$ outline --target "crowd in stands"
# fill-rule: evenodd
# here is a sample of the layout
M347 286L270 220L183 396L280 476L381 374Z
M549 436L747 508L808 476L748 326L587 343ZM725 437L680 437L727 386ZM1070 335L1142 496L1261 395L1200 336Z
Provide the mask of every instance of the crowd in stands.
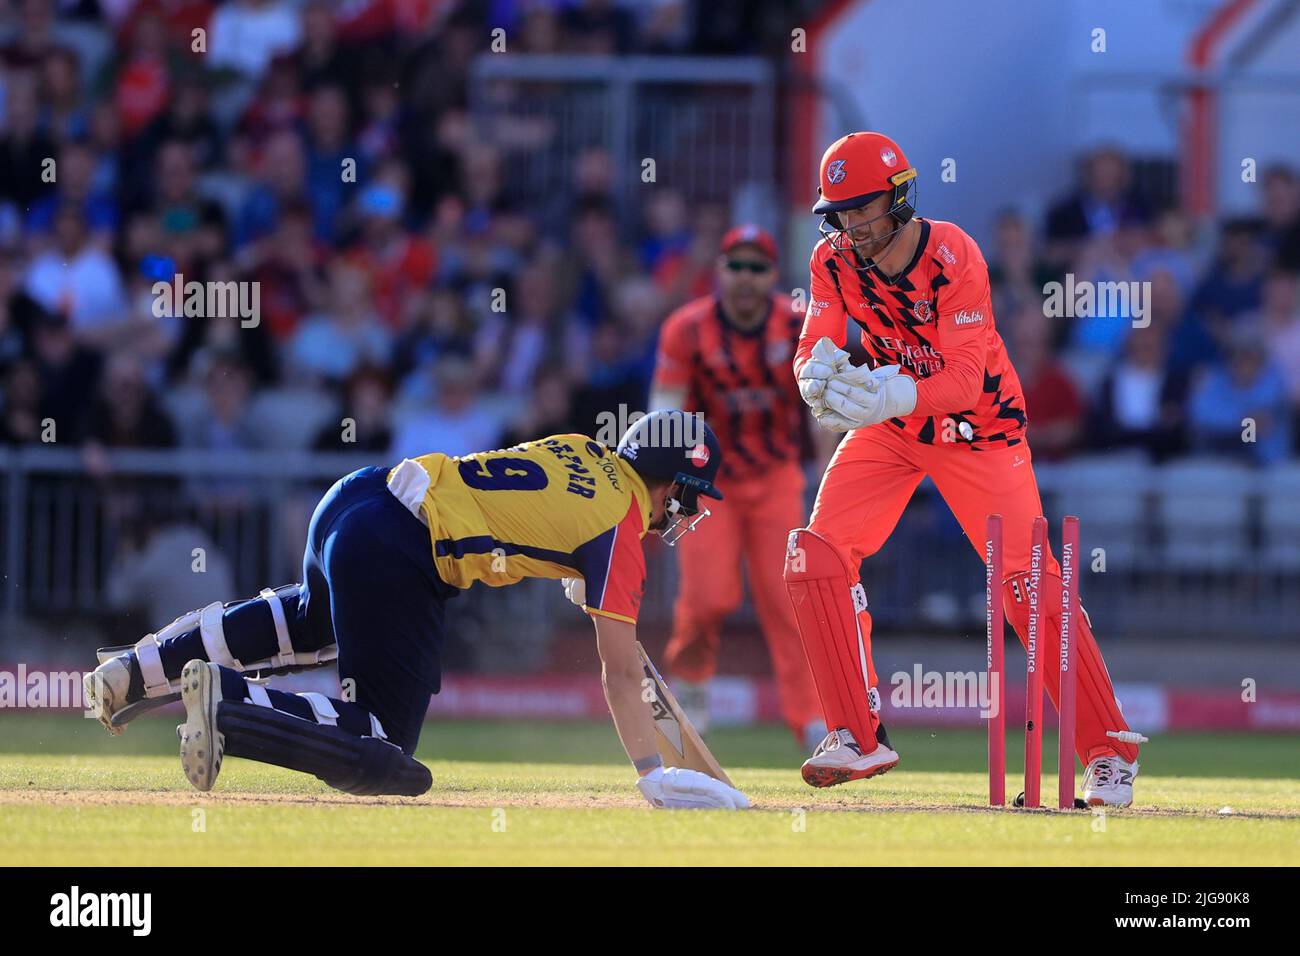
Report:
M568 2L460 4L431 0L224 0L20 0L0 29L0 446L39 443L53 420L58 442L87 448L357 449L393 458L430 451L469 452L563 429L591 430L599 412L644 406L659 325L671 308L707 290L728 210L656 187L629 232L614 200L612 158L596 145L574 155L566 186L550 196L519 195L507 149L472 132L466 89L468 65L488 41L480 6L508 24L518 52L751 53L755 31L742 4ZM1025 384L1035 453L1052 460L1095 449L1139 448L1158 461L1191 452L1223 453L1267 465L1295 455L1300 398L1300 183L1290 168L1273 166L1260 176L1260 215L1206 228L1176 208L1152 209L1131 186L1126 157L1104 149L1084 160L1078 187L1037 222L1008 210L987 247L997 320ZM1043 312L1043 285L1069 272L1079 281L1150 283L1149 325L1137 328L1130 314L1050 318ZM154 284L179 275L189 282L256 282L260 319L158 316ZM1241 440L1246 418L1257 423L1256 441Z
M1177 205L1153 210L1131 186L1129 161L1119 151L1105 147L1083 158L1078 189L1051 207L1039 229L1014 210L1000 216L988 254L996 320L1025 386L1034 454L1051 460L1079 453L1139 450L1156 463L1187 454L1215 455L1266 467L1296 455L1300 435L1300 178L1291 166L1271 165L1259 177L1259 213L1200 227ZM1045 304L1044 287L1055 281L1067 290L1083 286L1134 291L1143 298L1108 296L1097 315L1055 315Z
M508 26L512 50L528 53L744 53L754 43L754 23L742 4L725 3L705 18L697 5L668 0L644 4L502 2L481 4L256 0L83 0L77 3L20 0L0 31L0 445L50 441L87 447L314 448L400 454L494 448L508 437L589 425L600 410L643 405L658 324L667 309L708 286L707 271L727 219L716 207L690 213L681 196L666 192L651 205L640 237L625 236L612 202L610 157L597 147L574 157L570 192L548 197L514 195L502 151L470 133L466 66L490 37L489 22ZM255 283L259 320L158 315L155 282Z

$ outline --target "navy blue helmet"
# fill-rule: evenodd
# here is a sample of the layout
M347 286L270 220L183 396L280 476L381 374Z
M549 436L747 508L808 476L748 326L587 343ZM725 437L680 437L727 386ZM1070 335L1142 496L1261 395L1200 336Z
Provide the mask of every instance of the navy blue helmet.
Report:
M622 437L615 452L645 479L672 482L674 486L667 503L668 513L673 519L671 531L681 529L674 537L663 536L671 544L709 512L706 507L701 514L700 495L722 500L723 495L714 483L721 464L721 447L715 434L698 413L689 414L676 408L653 412L637 420ZM688 525L680 524L683 518L697 518Z

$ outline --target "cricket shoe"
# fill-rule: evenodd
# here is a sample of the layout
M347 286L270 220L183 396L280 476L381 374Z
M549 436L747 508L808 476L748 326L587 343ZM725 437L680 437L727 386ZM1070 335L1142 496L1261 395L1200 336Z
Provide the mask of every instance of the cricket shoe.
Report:
M94 670L83 675L83 689L86 709L115 737L124 731L125 726L113 726L112 717L127 704L127 695L130 682L130 668L125 654L105 661Z
M851 732L842 728L830 731L802 766L802 775L805 782L814 787L828 787L859 779L866 779L889 771L899 763L899 755L891 749L882 726L876 747L868 753L864 753Z
M186 663L181 676L181 693L186 712L186 723L177 727L182 767L189 782L197 789L205 792L211 790L220 771L224 748L224 737L217 728L217 711L221 698L219 666L196 659Z
M1087 766L1083 778L1084 800L1088 806L1106 806L1129 807L1133 799L1133 782L1139 770L1138 763L1130 763L1115 755L1094 758Z

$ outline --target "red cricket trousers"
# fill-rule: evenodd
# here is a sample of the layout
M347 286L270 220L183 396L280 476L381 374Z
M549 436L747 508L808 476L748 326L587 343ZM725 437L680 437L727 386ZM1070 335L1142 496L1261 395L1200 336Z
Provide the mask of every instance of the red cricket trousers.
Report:
M855 577L860 563L883 547L922 478L929 476L970 540L982 564L987 515L994 512L1003 515L1004 601L1007 619L1024 645L1028 610L1010 582L1028 572L1033 519L1043 513L1028 444L975 450L949 443L925 444L884 423L850 432L836 450L822 481L808 526L840 549ZM1083 762L1116 752L1130 762L1137 758L1137 746L1118 743L1105 732L1128 730L1088 621L1079 620L1077 646L1079 669L1076 696L1076 752ZM1059 698L1059 633L1054 626L1060 611L1060 588L1044 579L1041 608L1044 616L1044 684L1053 703ZM870 651L871 621L869 610L859 612L859 622L866 650L869 687L879 687ZM1059 582L1059 563L1049 552L1043 571ZM1086 583L1086 562L1080 562L1081 578ZM979 572L978 565L972 565L972 581Z
M725 501L707 501L711 514L677 544L679 583L672 634L664 659L670 673L685 680L704 681L715 674L723 622L740 604L742 597L742 561L748 576L750 591L771 658L784 720L800 741L807 722L821 719L821 713L783 578L785 544L790 530L802 522L805 481L798 463L790 463L754 479L725 482Z

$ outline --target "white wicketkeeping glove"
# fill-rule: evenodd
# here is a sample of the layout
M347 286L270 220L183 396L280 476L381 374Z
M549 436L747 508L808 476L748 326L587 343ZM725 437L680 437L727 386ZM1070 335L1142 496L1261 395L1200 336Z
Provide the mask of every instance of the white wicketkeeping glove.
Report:
M853 375L835 375L828 381L823 396L823 401L828 410L851 423L850 428L863 427L893 418L909 415L915 409L917 398L916 382L909 376L900 374L900 365L891 365L872 370L864 377L858 368Z
M830 337L823 337L814 345L809 357L801 368L798 377L798 387L805 402L816 412L827 383L836 373L848 366L849 353L836 347Z
M562 578L561 582L563 586L566 598L579 607L585 606L585 582L583 578Z
M748 809L749 801L744 793L699 771L681 768L664 768L660 767L639 778L636 785L651 805L657 808L684 809Z
M825 404L820 401L811 408L814 417L820 427L827 431L840 432L846 432L858 427L855 422L832 410Z
M798 377L798 385L801 396L809 407L819 426L826 430L838 432L845 432L855 427L853 422L827 407L824 396L827 383L838 374L854 368L849 362L849 353L837 347L829 337L823 337L816 342L808 359L801 368Z

